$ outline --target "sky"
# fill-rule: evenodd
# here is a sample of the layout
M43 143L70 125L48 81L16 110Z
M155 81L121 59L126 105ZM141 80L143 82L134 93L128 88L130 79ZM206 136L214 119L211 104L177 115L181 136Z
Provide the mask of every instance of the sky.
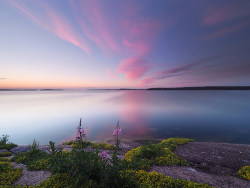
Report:
M244 0L151 0L58 0L0 0L0 88L144 88L155 87L224 86L250 85L250 0Z

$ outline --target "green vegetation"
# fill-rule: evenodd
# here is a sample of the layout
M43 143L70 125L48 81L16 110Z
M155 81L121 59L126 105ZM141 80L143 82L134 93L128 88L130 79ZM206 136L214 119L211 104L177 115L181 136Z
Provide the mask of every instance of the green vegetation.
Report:
M6 135L2 135L2 137L0 139L0 149L5 149L10 150L18 145L15 144L10 142L8 142L8 137L10 136Z
M31 150L27 152L19 153L10 160L19 164L20 163L27 165L28 170L47 170L49 165L49 163L50 155L38 149L39 143L35 140L34 140L32 145L30 146Z
M10 160L10 159L2 157L0 157L0 162L3 161L4 161L7 162L5 161L9 162Z
M18 163L26 164L30 170L36 170L45 169L50 170L53 174L49 179L36 186L16 186L14 187L27 188L36 188L54 187L58 188L69 187L89 188L102 187L133 187L137 188L166 187L192 187L209 188L209 185L201 184L190 182L186 180L174 179L155 172L147 172L140 169L145 169L149 170L153 163L156 164L170 165L176 163L181 164L182 159L177 158L172 152L172 150L180 145L192 140L177 138L165 140L158 144L149 144L139 147L127 152L125 160L120 160L113 154L112 159L102 158L96 149L96 152L83 150L86 145L86 140L81 144L80 140L76 144L71 153L53 149L54 145L50 143L51 150L50 155L37 149L37 143L33 144L32 150L24 153L20 153L11 159ZM134 161L140 157L142 159ZM1 185L7 185L2 183ZM8 183L9 186L12 183Z
M165 140L164 139L161 143L155 144L147 144L136 148L131 150L125 154L125 159L130 162L132 162L132 161L136 163L142 160L143 159L149 162L146 163L153 165L153 164L161 166L183 165L188 165L188 162L182 159L173 153L173 149L174 151L179 145L186 144L184 143L195 141L191 139L181 138L170 138Z
M175 155L173 152L178 146L193 140L181 138L173 138L165 140L157 144L147 144L134 149L126 153L124 160L120 160L117 156L120 150L119 146L120 142L120 137L122 133L118 122L115 129L113 131L113 135L116 142L115 146L102 143L93 143L83 140L86 136L85 132L81 127L81 119L77 131L76 141L65 143L73 145L73 148L71 152L63 152L61 148L56 148L54 142L50 142L50 147L48 153L38 150L39 143L34 140L30 151L18 154L10 160L27 165L28 170L48 170L52 172L52 176L48 179L36 186L30 186L12 185L15 180L21 175L22 171L21 169L13 169L9 160L5 158L0 158L0 188L4 187L29 188L46 188L50 187L61 188L67 187L78 188L100 188L111 187L115 188L126 187L142 188L165 187L178 187L195 188L193 187L207 188L212 187L208 185L190 182L186 180L174 179L155 172L147 172L144 170L149 170L153 164L166 166L169 165L186 165L188 162ZM100 153L100 149L110 149L114 150L111 160L105 150ZM88 147L95 148L95 151L89 151L85 149Z
M0 157L4 157L11 156L13 154L10 152L0 152Z
M0 186L6 187L7 186L11 185L14 181L20 177L22 173L22 169L13 169L11 163L8 161L0 161Z
M245 166L243 167L238 171L238 175L242 178L249 180L250 180L250 166Z
M104 143L95 143L88 141L81 141L84 143L81 143L85 146L83 147L89 147L93 149L101 149L114 150L115 148L115 146ZM76 141L70 141L62 143L62 145L73 145L71 146L76 147L77 144Z
M146 188L151 188L155 187L164 188L168 188L172 187L179 188L185 187L186 188L211 188L212 186L206 184L202 184L193 182L186 181L188 180L174 179L172 178L156 172L147 172L142 170L138 171L127 170L125 174L125 178L126 180L134 182L135 186L135 187Z

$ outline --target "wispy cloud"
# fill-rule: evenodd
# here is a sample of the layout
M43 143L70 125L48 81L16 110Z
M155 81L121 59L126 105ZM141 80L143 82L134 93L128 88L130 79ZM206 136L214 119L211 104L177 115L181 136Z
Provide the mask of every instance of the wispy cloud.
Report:
M220 23L238 18L240 18L246 16L250 14L249 9L249 2L247 1L235 1L231 2L223 3L219 5L216 3L211 6L209 5L206 11L203 19L202 22L204 25L208 26Z
M250 24L250 22L249 21L245 21L247 22L244 22L228 27L223 28L220 30L210 34L205 37L206 38L208 39L221 37L229 34L240 29L245 27Z
M147 61L139 58L136 58L132 57L134 58L130 58L124 59L122 60L120 65L117 69L117 72L120 73L124 73L129 81L133 81L140 78L149 70L150 66L149 66Z
M8 79L6 78L2 78L4 77L0 78L1 80Z
M174 68L168 69L161 71L160 71L156 73L152 75L154 76L147 77L142 80L141 81L140 85L144 86L145 85L151 84L163 79L172 77L176 77L189 74L192 70L193 71L206 63L210 62L210 61L215 59L219 56L212 56L214 57L210 57L198 60L199 61L192 62L184 65L178 66Z
M100 2L101 1L93 0L91 1L68 1L71 7L77 21L83 33L91 40L98 45L98 47L102 50L106 52L108 50L114 51L118 51L119 49L118 41L114 38L115 34L113 30L114 26L119 28L119 25L116 25L117 23L112 24L107 15L108 13L104 11L103 7L101 7Z
M117 69L117 73L124 73L128 81L134 81L142 78L149 70L151 66L147 60L146 60L148 56L151 52L153 48L155 40L163 24L159 21L144 17L143 18L137 13L141 10L139 8L130 3L124 11L125 11L124 15L126 15L121 22L123 31L122 40L126 50L130 52L130 56L120 61L120 64ZM128 14L129 11L129 16Z
M161 26L162 25L158 22L153 20L148 20L142 21L134 19L135 20L124 20L123 22L124 36L123 41L124 45L133 50L136 55L144 55L151 51L155 38Z
M46 3L46 1L36 1L34 4L34 1L25 1L25 2L10 0L11 4L13 5L19 10L27 16L36 24L44 29L53 33L58 37L80 48L88 54L92 53L91 52L90 48L86 40L82 36L71 24L67 17L53 8L52 6Z

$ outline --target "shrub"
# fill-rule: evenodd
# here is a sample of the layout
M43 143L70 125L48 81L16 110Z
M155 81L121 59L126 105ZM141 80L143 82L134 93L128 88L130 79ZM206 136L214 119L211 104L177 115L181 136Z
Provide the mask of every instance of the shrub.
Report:
M15 144L13 143L8 143L4 145L0 145L0 149L5 149L10 150L18 145Z
M2 135L2 138L0 138L0 145L4 145L7 144L8 140L8 137L10 136L6 135Z
M21 163L27 165L29 170L47 169L47 165L46 167L48 161L45 161L51 156L45 152L41 151L37 149L34 149L27 152L21 153L19 153L10 160L13 161L17 163Z
M28 170L48 170L50 163L50 159L48 158L46 159L42 159L34 162L28 165Z
M191 139L181 138L170 138L165 140L164 139L161 143L155 144L147 144L133 149L129 151L125 154L125 159L130 162L139 163L142 159L146 159L151 161L151 165L152 164L163 166L182 165L186 165L189 163L172 152L175 149L180 145L184 144L190 141L195 141ZM141 169L146 169L142 167L141 165Z
M189 142L194 142L194 140L193 139L181 138L170 138L163 140L159 145L164 148L167 148L171 150L172 151L176 149L179 145L181 145L185 144Z
M63 148L56 148L55 143L56 142L50 141L49 143L50 149L46 150L53 156L57 153L61 151L62 151Z
M0 157L12 156L11 155L13 154L10 152L0 152Z
M165 166L182 165L187 165L188 163L187 161L179 157L170 150L169 149L165 149L165 152L163 156L157 157L154 159L154 163L157 165L161 166Z
M115 146L104 143L93 143L89 141L83 140L82 143L83 147L85 148L89 146L93 149L103 149L114 150L115 148ZM77 144L76 141L68 141L70 142L65 142L61 144L64 145L73 145L71 146L76 147Z
M30 147L32 152L38 150L39 144L39 142L34 139L32 145L28 146Z
M169 188L174 187L179 188L177 187L183 188L181 187L190 188L208 188L212 187L206 184L202 184L186 181L188 180L174 179L172 178L159 173L153 172L147 172L142 170L138 171L128 170L125 174L125 178L123 175L123 178L127 180L128 179L132 180L136 185L135 187L152 188L150 187Z
M8 144L8 137L10 136L6 135L2 135L2 137L0 139L0 149L5 149L10 150L18 145L15 144L10 142Z
M46 188L51 187L60 188L71 187L70 185L72 181L72 179L70 175L66 173L61 173L63 174L53 174L49 179L45 180L40 184L36 187L39 188Z
M250 180L250 166L245 166L243 167L238 171L238 175L242 178L249 180Z
M15 180L19 178L22 172L22 169L13 169L11 163L8 161L0 161L0 186L4 186L5 187L11 185Z
M78 150L74 148L70 154L61 152L57 153L53 158L52 156L50 170L54 173L66 173L71 175L74 183L73 185L75 186L80 185L89 180L92 180L97 182L98 183L102 180L103 176L103 172L104 164L102 160L100 158L97 152L87 152L83 150Z
M1 156L0 161L1 163L1 161L5 161L9 162L11 160L7 158L2 158Z
M91 143L90 146L92 149L103 149L114 150L115 148L115 146L104 143Z
M62 145L71 145L75 143L75 141L71 140L72 141L64 142L63 141Z

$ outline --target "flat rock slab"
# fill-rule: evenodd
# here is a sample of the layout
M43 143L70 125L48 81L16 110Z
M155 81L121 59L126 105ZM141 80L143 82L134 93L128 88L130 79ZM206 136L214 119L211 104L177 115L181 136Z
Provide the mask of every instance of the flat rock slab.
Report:
M215 174L206 173L195 169L190 167L173 166L169 167L154 166L151 170L152 171L158 172L176 179L184 179L188 180L192 182L204 183L205 184L207 183L213 186L223 188L229 188L227 187L234 188L249 188L250 186L250 181L245 180L238 178L230 176L226 176Z
M6 149L0 149L0 152L8 152L8 150Z
M206 172L224 175L236 175L237 171L244 166L250 165L250 145L238 144L221 143L199 142L191 142L178 147L174 152L176 154L182 158L192 162L194 167Z
M70 145L56 145L55 148L57 149L61 148L63 152L64 151L72 151L72 146ZM49 145L48 145L42 145L38 147L39 150L49 153L50 150L51 152L50 147Z
M15 147L10 150L13 154L17 154L22 152L26 152L31 150L30 146L17 146ZM62 151L71 151L72 149L72 147L71 146L63 145L58 145L57 144L56 149L61 148L64 150ZM40 150L46 152L48 152L49 149L50 151L50 147L47 145L42 145L37 148Z
M12 166L13 164L14 168L22 168L23 170L22 174L18 180L13 184L16 185L30 185L34 186L39 184L46 179L47 179L51 176L51 172L47 171L40 170L38 171L28 171L26 166L25 165L17 164L13 162L12 161Z
M26 152L30 150L30 147L28 146L17 146L13 148L10 150L13 154L21 153L22 152Z

